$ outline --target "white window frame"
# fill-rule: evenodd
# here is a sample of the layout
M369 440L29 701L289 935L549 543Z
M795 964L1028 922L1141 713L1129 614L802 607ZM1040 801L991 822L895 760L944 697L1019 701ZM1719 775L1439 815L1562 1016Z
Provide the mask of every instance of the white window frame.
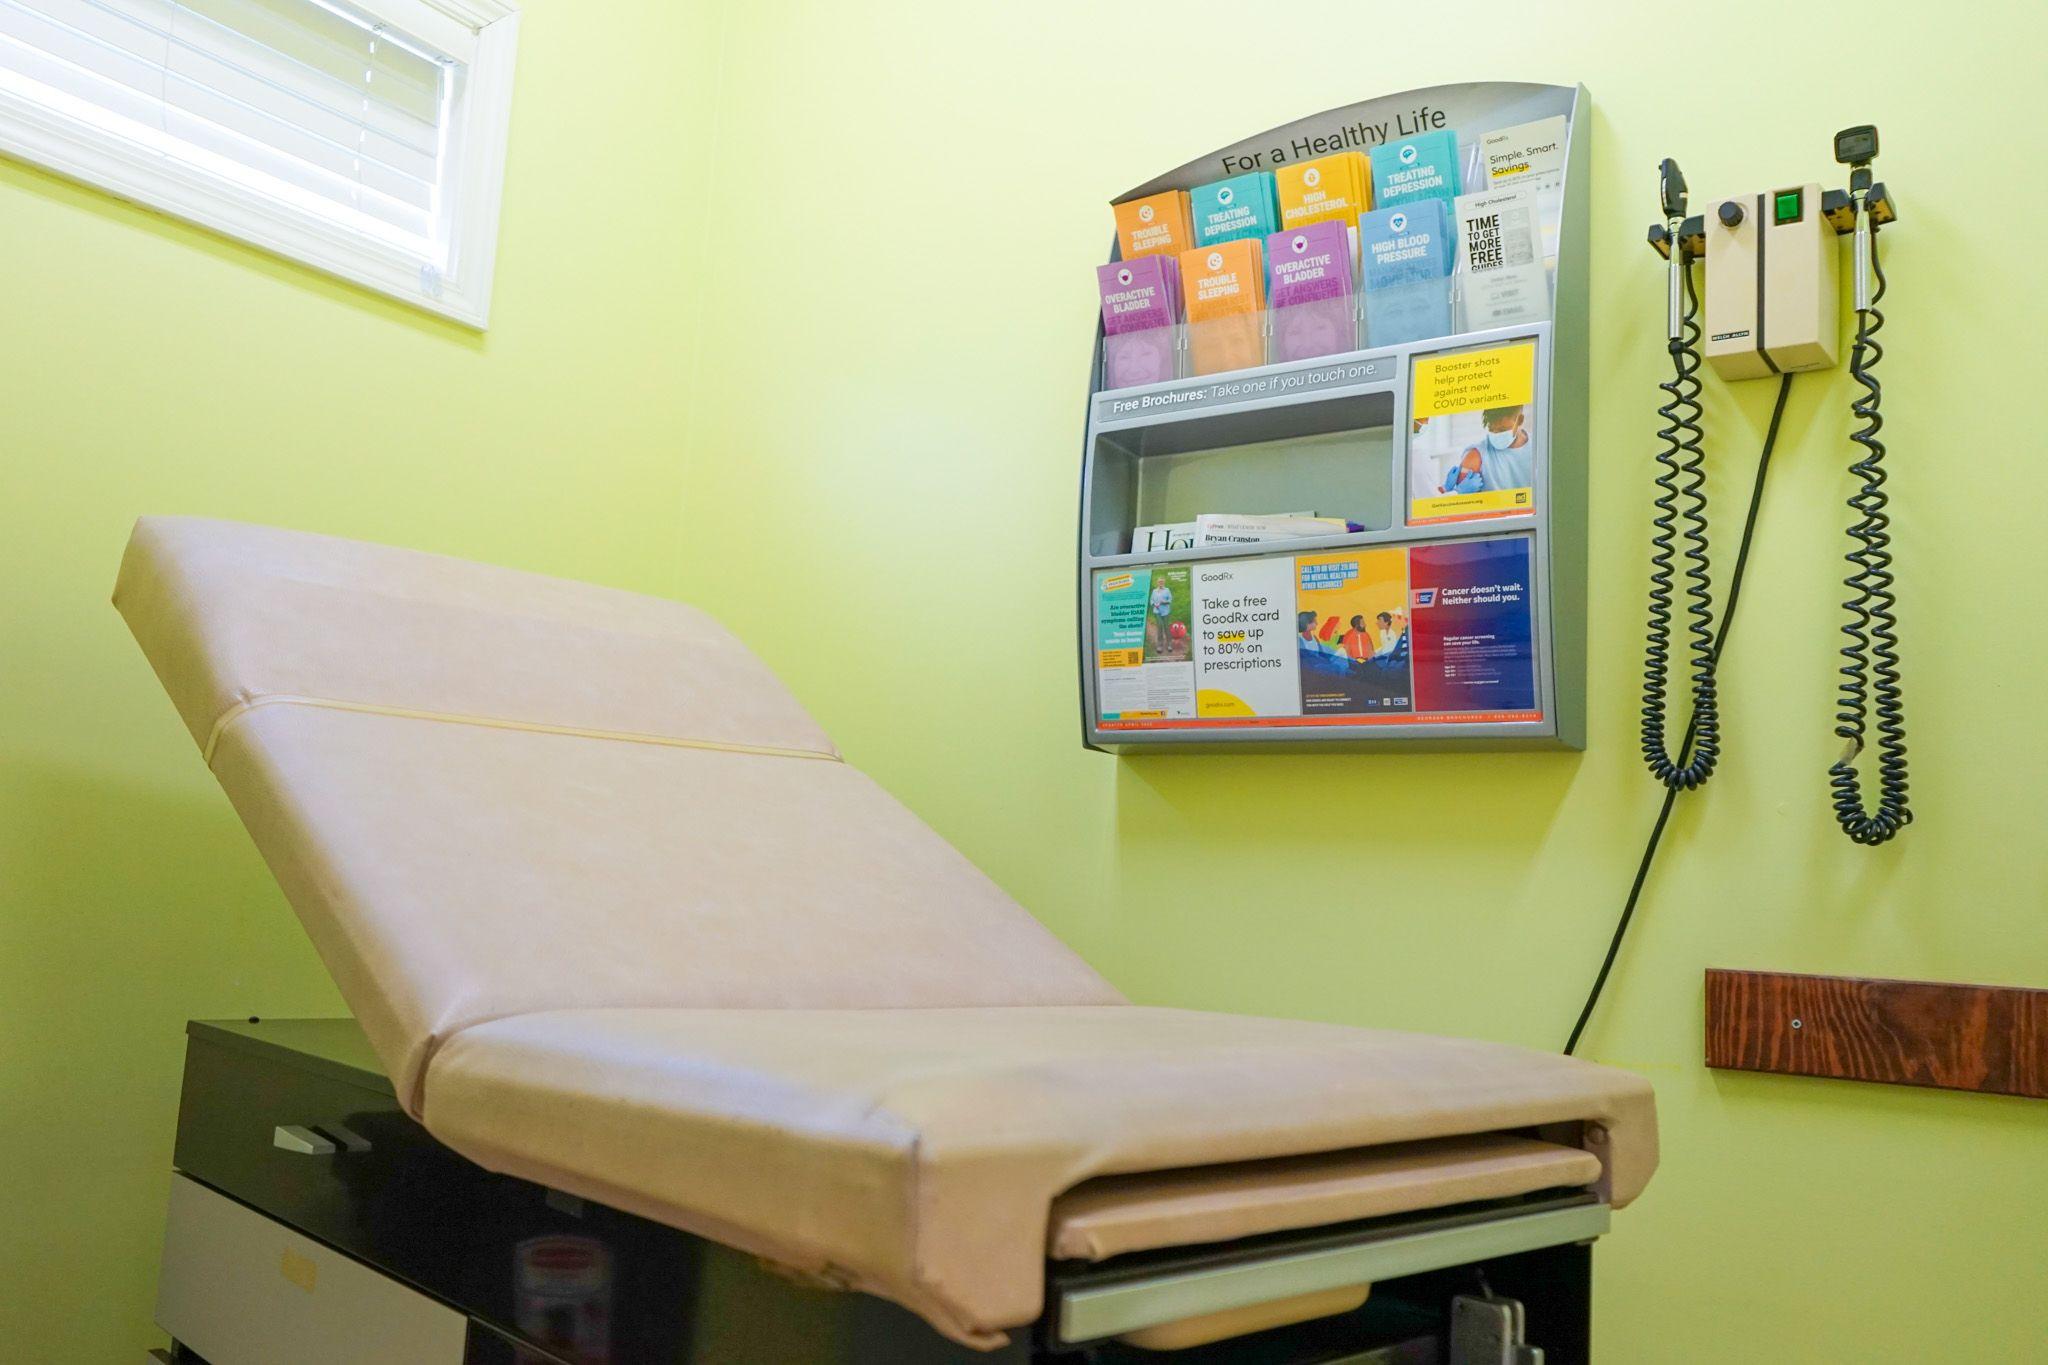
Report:
M185 162L158 156L126 139L0 86L0 150L71 179L235 238L481 330L488 324L520 13L512 0L350 0L352 7L437 51L466 54L466 83L457 110L461 151L449 191L458 209L449 246L452 269L444 273L404 250Z

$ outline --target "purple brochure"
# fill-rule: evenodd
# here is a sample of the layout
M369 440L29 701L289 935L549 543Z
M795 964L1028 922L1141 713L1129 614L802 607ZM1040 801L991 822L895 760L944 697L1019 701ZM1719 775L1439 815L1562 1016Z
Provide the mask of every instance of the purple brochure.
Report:
M1352 236L1344 222L1330 220L1271 235L1266 243L1269 278L1268 299L1273 312L1274 359L1281 362L1353 350L1358 346L1354 301Z
M1178 262L1171 256L1153 255L1098 266L1098 281L1105 338L1105 387L1119 388L1174 379L1176 352L1174 326L1179 320L1179 289Z

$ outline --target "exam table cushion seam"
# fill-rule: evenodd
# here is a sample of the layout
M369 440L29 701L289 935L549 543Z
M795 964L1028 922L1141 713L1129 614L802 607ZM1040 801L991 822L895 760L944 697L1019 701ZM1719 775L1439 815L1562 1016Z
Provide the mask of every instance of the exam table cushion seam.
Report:
M193 518L145 518L138 522L117 581L114 598L202 751L221 716L262 695L289 695L614 732L836 752L828 736L754 655L706 614L685 604L437 555L307 534Z
M700 749L773 757L842 762L844 758L834 750L760 745L685 736L610 731L517 719L439 712L322 697L281 694L259 694L246 697L216 718L202 746L202 757L210 768L222 736L235 721L261 707L278 705L301 706L394 717L428 723L457 724L602 741Z

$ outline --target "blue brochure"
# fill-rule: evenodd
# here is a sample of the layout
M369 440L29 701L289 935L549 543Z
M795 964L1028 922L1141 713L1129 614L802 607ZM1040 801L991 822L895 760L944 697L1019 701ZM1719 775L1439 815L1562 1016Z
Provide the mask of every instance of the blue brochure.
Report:
M1461 191L1456 132L1446 129L1422 133L1410 138L1378 145L1370 149L1374 208L1387 208L1424 199L1454 200Z
M1441 199L1427 198L1394 207L1375 210L1360 217L1361 268L1367 319L1367 346L1378 347L1448 335L1451 331L1450 286L1454 252L1447 205Z
M1254 172L1193 188L1190 194L1196 246L1208 246L1248 237L1264 238L1280 229L1276 181L1270 172Z

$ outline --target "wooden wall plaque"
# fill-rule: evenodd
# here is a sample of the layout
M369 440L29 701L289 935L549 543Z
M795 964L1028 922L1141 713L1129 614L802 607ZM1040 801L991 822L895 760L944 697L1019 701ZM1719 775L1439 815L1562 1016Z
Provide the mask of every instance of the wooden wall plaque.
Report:
M1711 1067L2048 1098L2048 990L1959 984L1709 969L1706 974L1706 1064Z

